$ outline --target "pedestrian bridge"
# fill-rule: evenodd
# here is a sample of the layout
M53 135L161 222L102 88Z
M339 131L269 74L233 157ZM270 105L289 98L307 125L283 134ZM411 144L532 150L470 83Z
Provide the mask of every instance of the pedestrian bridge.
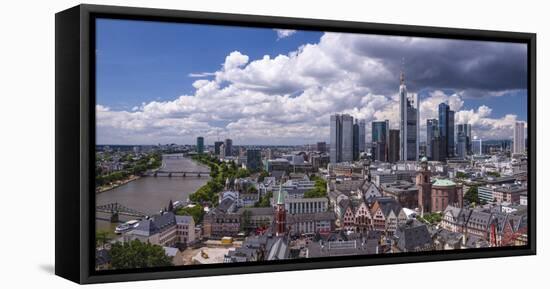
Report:
M170 171L159 170L155 171L152 171L145 174L146 176L161 177L200 177L209 176L211 172L207 171Z
M106 213L111 214L110 221L113 223L117 223L119 215L123 215L128 216L139 218L143 218L147 216L146 214L137 210L129 208L119 203L115 202L116 203L112 203L96 206L96 212Z

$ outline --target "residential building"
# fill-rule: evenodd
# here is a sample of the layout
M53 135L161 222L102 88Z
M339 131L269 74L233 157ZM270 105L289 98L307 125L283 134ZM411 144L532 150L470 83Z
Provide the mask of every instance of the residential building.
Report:
M400 252L413 252L430 251L434 249L434 244L430 233L426 225L416 220L409 220L404 224L397 226L394 236L394 247L395 251Z

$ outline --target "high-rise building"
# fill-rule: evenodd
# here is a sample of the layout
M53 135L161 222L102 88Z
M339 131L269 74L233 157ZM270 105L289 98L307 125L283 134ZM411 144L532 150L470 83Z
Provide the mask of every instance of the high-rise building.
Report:
M516 122L514 127L513 144L513 153L524 153L525 151L525 123L523 122Z
M449 110L448 119L448 149L447 154L448 152L448 157L454 157L455 155L455 123L454 125L455 117L455 112L451 110Z
M483 148L482 140L477 138L478 137L474 137L474 138L472 141L472 153L475 155L481 155L483 152L482 148Z
M342 137L342 127L341 116L337 114L330 116L330 163L334 164L335 163L341 162L342 154L342 143L341 145Z
M454 155L454 118L454 111L450 110L449 105L445 103L441 103L439 106L439 122L440 148L440 160L443 160L447 158L452 158Z
M376 160L385 162L388 161L389 129L389 120L383 121L372 121L372 137L373 155L373 159Z
M223 142L220 146L220 149L219 158L224 159L226 156L225 144Z
M355 122L353 126L353 160L355 161L359 159L359 152L360 154L359 147L359 125L357 120L355 120Z
M349 115L345 114L341 115L342 119L342 162L349 162L353 161L353 131L354 133L353 117Z
M467 151L467 139L466 135L461 133L462 134L457 134L456 151L457 152L456 155L459 159L465 159L468 154Z
M359 152L361 153L365 152L366 133L366 121L364 120L359 120L359 135L358 133L359 139Z
M317 151L319 151L321 153L326 153L327 151L327 149L326 142L317 142Z
M389 132L389 142L388 149L389 147L388 156L388 162L393 163L398 162L400 158L399 154L400 152L400 139L399 141L400 134L399 130L394 129L390 129Z
M229 138L225 140L225 156L227 157L232 156L232 152L233 148L232 143L232 139L229 139Z
M262 165L261 156L261 150L257 148L251 148L246 150L247 161L246 165L247 169L251 170L252 171L256 171L260 169Z
M214 144L214 154L217 156L221 155L220 154L220 148L222 144L223 146L224 142L220 141L216 141Z
M414 95L408 95L404 80L404 74L401 72L400 81L400 90L399 88L400 103L400 160L409 160L414 161L418 159L419 141L419 120L419 106L418 97Z
M471 144L471 125L469 124L457 124L456 127L456 152L458 157L463 159L468 155L470 155L472 151Z
M196 148L197 153L202 154L204 151L204 138L202 136L198 136L200 137L197 137L197 141Z
M427 128L426 133L427 131L426 148L426 157L430 160L436 160L434 157L433 150L433 146L435 138L438 137L439 132L438 131L438 120L436 119L427 119Z
M345 114L336 114L330 116L330 163L349 162L353 161L353 136L354 128L353 117L349 115Z

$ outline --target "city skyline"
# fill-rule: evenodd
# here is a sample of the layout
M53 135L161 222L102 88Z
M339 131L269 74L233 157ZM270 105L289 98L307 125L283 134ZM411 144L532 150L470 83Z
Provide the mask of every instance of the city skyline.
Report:
M455 124L467 123L472 126L472 135L485 139L512 139L515 121L524 121L527 128L526 62L526 48L519 44L454 40L295 31L291 33L283 33L270 29L230 27L215 27L216 31L232 32L264 41L251 47L237 46L233 43L207 48L212 57L207 60L197 60L191 65L166 69L164 58L159 60L157 48L153 45L125 55L123 50L139 37L129 32L126 38L113 42L115 36L130 29L127 21L114 21L104 20L98 24L98 71L107 72L98 74L97 113L97 144L132 144L145 145L163 143L194 144L197 136L203 136L205 145L212 145L215 141L230 138L238 145L291 145L314 144L320 141L329 142L329 116L333 114L347 114L366 122L366 140L371 138L370 122L389 120L391 130L399 127L399 74L402 69L407 77L407 90L419 98L420 104L420 142L426 139L426 120L437 118L437 105L446 101L456 114ZM140 40L154 37L160 47L174 33L206 44L221 35L205 30L201 37L192 29L160 33L174 29L174 25L140 23ZM176 43L173 52L168 44L166 58L190 60L194 56ZM456 62L428 60L431 68L420 62L428 46L441 58L446 56ZM177 79L158 77L172 70L178 73ZM465 47L476 48L477 55L462 51ZM143 81L135 86L125 84L133 79ZM180 88L166 92L167 86ZM491 71L499 76L486 76ZM120 47L116 52L110 45ZM119 75L122 69L128 74Z

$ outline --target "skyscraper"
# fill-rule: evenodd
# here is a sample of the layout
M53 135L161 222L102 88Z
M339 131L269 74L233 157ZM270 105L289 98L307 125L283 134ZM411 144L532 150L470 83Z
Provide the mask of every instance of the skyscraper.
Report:
M430 160L436 160L433 153L433 146L435 139L435 137L439 135L438 128L438 120L436 119L427 119L427 129L426 150L426 157Z
M483 143L482 145L482 140L477 138L478 137L474 137L474 138L472 141L472 153L475 155L480 155L484 152L482 150Z
M246 149L247 161L247 165L246 163L247 169L248 169L252 171L256 171L261 168L261 163L262 165L261 158L261 150L257 148Z
M400 134L399 130L394 129L390 129L389 132L389 142L388 149L389 147L388 158L388 162L393 163L399 161L400 157L399 155L400 151L400 139L399 141Z
M525 151L525 123L523 122L516 122L514 127L513 142L513 153L524 153Z
M341 115L342 123L342 162L349 162L353 161L353 131L354 133L353 124L353 117L349 115L345 114Z
M418 158L419 141L418 136L419 132L418 128L419 110L419 105L417 96L413 95L408 95L404 80L404 74L401 72L399 93L400 99L400 160L407 160L416 161Z
M355 120L355 122L353 126L353 160L355 161L359 159L359 125L357 120Z
M445 103L440 103L438 109L439 107L438 117L439 115L439 124L440 146L440 161L454 156L454 111L450 110L449 106Z
M457 146L456 148L457 154L460 158L464 158L466 155L470 155L472 150L471 147L471 124L457 124L456 127Z
M330 163L336 163L341 162L342 147L341 142L342 137L342 133L341 116L337 114L330 116L330 150L329 148L330 154Z
M326 153L327 151L326 146L326 142L317 142L317 151L319 151L321 153Z
M388 152L389 130L389 120L383 121L372 121L372 140L373 154L374 160L377 160L385 162L388 160Z
M224 145L224 142L220 141L216 141L214 144L214 151L215 155L219 156L220 154L220 148L223 143Z
M229 139L229 138L225 140L225 155L226 157L231 156L232 156L232 149L233 151L232 143L232 139Z
M365 152L366 133L366 121L364 120L359 120L359 152L361 153Z
M459 159L465 159L468 153L467 152L467 138L464 132L460 134L457 134L457 138L456 149L457 154L456 154Z
M454 123L455 117L455 112L451 110L449 110L448 115L448 150L447 152L449 157L451 158L455 156L455 121Z
M197 141L196 148L197 153L202 154L204 151L204 138L202 136L198 136L200 137L197 137Z
M349 162L353 160L353 135L354 129L353 118L349 115L345 114L339 115L340 114L330 115L330 162L333 163L345 162Z

